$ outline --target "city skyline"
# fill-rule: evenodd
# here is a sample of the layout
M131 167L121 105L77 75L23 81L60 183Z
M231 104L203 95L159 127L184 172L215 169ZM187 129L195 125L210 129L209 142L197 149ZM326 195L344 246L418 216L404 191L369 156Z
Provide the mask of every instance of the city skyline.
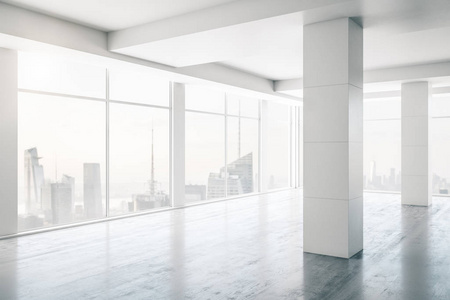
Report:
M24 192L25 198L21 200L25 203L25 210L23 214L19 214L19 228L24 229L38 227L55 224L63 224L72 222L78 219L86 219L99 218L104 216L100 169L100 164L96 163L83 163L83 189L82 202L77 199L75 190L76 184L76 178L72 176L62 173L60 179L51 179L45 176L45 167L38 162L43 157L39 157L37 146L29 149L24 150L24 173L25 181Z

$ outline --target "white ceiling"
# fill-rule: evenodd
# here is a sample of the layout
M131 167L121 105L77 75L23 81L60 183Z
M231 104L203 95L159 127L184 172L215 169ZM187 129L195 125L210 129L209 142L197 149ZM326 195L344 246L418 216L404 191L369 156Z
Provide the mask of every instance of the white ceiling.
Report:
M302 24L341 17L354 17L364 26L364 66L366 70L450 61L450 1L446 0L313 0L322 5L320 9L314 9L241 23L236 25L219 28L143 43L135 47L129 47L117 52L177 67L181 67L214 62L247 72L267 79L280 80L302 77ZM120 30L173 17L175 26L183 27L182 19L178 25L175 17L205 10L221 4L226 9L227 5L243 5L236 17L246 13L247 4L258 0L88 0L7 0L2 1L106 31ZM263 4L269 1L259 0L261 10L266 9ZM295 1L279 0L281 2L295 3Z
M237 0L2 0L2 2L25 8L52 16L71 21L94 28L109 32L139 25L144 23L151 22L184 14L203 9L235 1Z

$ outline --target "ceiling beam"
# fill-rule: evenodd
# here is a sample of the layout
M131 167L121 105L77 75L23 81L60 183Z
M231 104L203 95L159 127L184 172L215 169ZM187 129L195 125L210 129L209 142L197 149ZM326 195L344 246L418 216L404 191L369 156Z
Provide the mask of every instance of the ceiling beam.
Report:
M282 92L296 90L303 89L303 78L296 78L298 79L294 79L284 80L274 81L274 90L277 92Z
M450 62L440 62L442 63L437 63L418 65L381 69L364 71L364 84L388 82L398 82L400 83L412 81L427 80L432 82L434 79L438 79L444 77L450 77ZM296 79L274 81L274 91L279 92L290 91L303 89L303 78L298 78Z
M115 51L125 48L179 37L236 25L294 13L342 4L356 2L353 0L279 0L275 1L271 0L243 0L231 2L221 5L153 22L121 30L115 31L109 33L109 49Z
M94 60L107 64L115 62L129 63L150 68L156 73L171 80L183 83L199 83L233 89L241 93L251 92L263 99L278 99L283 98L289 101L299 101L295 97L279 94L273 91L273 81L223 66L208 64L185 68L176 68L108 51L107 46L107 33L84 26L20 8L0 2L0 47L21 50L40 50L38 51L69 53L73 55L87 55Z

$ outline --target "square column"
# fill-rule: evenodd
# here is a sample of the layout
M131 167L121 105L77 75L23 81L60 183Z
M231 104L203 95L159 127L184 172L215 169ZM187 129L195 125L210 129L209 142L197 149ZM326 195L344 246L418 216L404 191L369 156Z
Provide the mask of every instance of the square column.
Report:
M172 88L172 149L173 149L171 166L172 174L172 187L171 191L172 205L174 207L183 207L185 204L185 85L181 83L175 83L174 81Z
M428 82L414 82L402 84L401 102L402 118L402 195L402 204L408 205L429 206L431 202L432 189L431 184L431 172L429 154L429 142L430 136L429 132L430 108L430 93L431 89Z
M18 138L18 70L17 51L0 48L0 142L0 219L0 236L17 233L18 213L18 165Z
M304 26L304 203L304 252L348 258L362 250L363 246L363 133L362 129L363 123L363 31L361 27L348 18L344 18Z

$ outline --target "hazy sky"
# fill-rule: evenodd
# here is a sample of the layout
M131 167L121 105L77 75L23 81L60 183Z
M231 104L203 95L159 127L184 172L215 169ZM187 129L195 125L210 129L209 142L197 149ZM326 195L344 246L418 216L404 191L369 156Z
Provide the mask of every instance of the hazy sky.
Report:
M36 146L44 169L45 179L54 181L59 180L64 173L75 178L77 194L82 192L83 163L99 163L101 167L101 178L104 185L106 178L106 102L21 92L19 98L19 182L24 183L23 151ZM154 155L155 179L161 183L160 187L168 193L169 181L169 109L114 103L110 103L109 125L110 141L110 188L115 191L127 185L138 192L144 192L146 182L150 179L152 127L154 131ZM28 53L19 53L19 88L106 99L106 70L102 67L74 63L57 57ZM225 164L225 116L186 112L186 183L207 184L209 173L218 172ZM186 108L224 114L226 107L230 114L246 116L254 119L241 119L241 135L240 146L241 156L253 152L254 164L254 173L258 174L259 110L259 101L234 95L227 95L227 107L224 92L204 89L197 86L186 86ZM165 80L157 79L143 72L138 73L127 70L111 69L109 73L109 93L110 99L162 106L169 106L169 83ZM279 186L288 186L289 158L289 110L286 105L270 104L270 117L266 137L268 141L268 177L273 175ZM237 159L239 146L238 133L238 118L230 116L228 120L228 163Z

